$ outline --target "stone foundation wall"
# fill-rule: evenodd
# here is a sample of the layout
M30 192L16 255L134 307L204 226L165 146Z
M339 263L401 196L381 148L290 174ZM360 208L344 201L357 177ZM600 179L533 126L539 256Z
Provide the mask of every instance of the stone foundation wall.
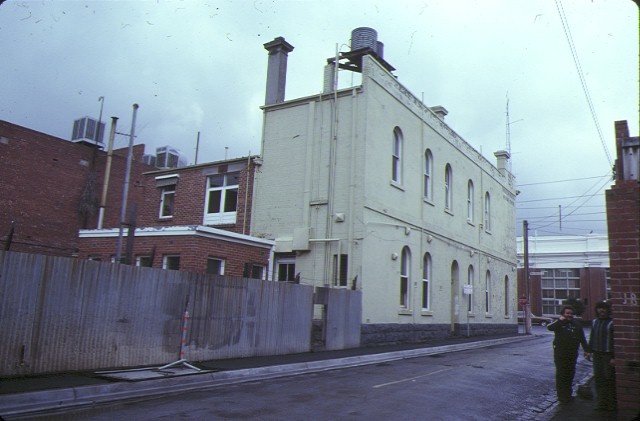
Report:
M422 324L363 324L361 327L361 346L373 346L429 342L431 340L442 339L459 336L467 336L467 324L459 324L455 326L455 332L451 333L451 326L448 324L428 325ZM469 335L481 337L486 336L515 335L518 331L518 326L514 324L469 324Z

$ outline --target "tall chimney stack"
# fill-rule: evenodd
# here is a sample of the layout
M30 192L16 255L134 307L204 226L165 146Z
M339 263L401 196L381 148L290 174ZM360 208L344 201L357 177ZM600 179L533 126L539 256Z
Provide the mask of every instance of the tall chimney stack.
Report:
M270 105L283 102L285 97L286 74L288 53L293 51L294 47L290 44L282 37L277 37L272 41L264 44L264 48L268 51L269 55L268 64L266 90L265 105Z

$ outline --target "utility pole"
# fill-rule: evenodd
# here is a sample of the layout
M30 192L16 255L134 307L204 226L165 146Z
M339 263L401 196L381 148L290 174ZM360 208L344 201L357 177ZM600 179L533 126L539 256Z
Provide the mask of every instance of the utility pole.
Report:
M116 257L116 262L120 263L121 261L123 234L123 227L126 222L125 222L129 185L129 181L131 170L133 150L133 144L135 136L135 127L137 111L140 105L136 104L133 104L133 113L131 127L127 160L123 192L119 229Z
M524 306L525 324L525 334L531 334L530 300L529 273L529 263L528 240L528 221L524 219L523 224L523 237L524 259L524 272L525 294L525 298L526 298Z

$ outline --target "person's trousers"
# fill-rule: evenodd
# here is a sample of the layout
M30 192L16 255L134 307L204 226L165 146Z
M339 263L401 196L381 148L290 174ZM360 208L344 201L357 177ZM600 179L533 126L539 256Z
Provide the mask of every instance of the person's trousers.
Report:
M593 360L593 371L596 389L597 399L597 407L604 409L615 409L616 405L615 386L615 368L609 364L612 358L612 353L595 352L592 354Z
M554 361L556 369L556 388L558 400L561 402L565 402L571 399L573 390L572 387L573 381L575 374L575 369L578 355L577 350L564 350L556 348L554 350Z

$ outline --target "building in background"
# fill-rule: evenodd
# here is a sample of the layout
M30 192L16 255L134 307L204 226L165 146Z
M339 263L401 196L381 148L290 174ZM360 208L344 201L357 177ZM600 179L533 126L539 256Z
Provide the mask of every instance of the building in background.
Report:
M79 232L79 257L103 261L120 261L136 265L219 275L243 276L248 278L267 279L273 242L262 238L256 238L249 235L253 178L256 165L252 156L236 159L147 172L143 174L140 183L134 187L142 192L142 199L137 203L135 214L128 220L129 224L122 232L116 224L102 229L84 229Z
M101 143L93 144L97 122L85 117L75 122L71 141L62 139L4 121L0 121L0 192L0 244L12 251L72 257L78 252L78 230L97 226L98 217L108 152L101 150ZM114 227L118 224L128 149L124 148L113 151L110 182L104 216L104 221ZM142 163L145 145L134 145L130 180L133 186L142 180L142 173L154 169ZM141 201L142 190L133 188L130 192L130 201ZM87 119L94 122L92 131L87 131Z
M621 419L631 419L640 415L640 342L640 174L640 136L630 137L627 121L615 121L615 129L617 157L615 166L616 182L606 193L606 197L611 275L611 299L615 330L614 337L618 414Z
M551 236L529 237L528 253L529 273L529 293L526 290L523 237L517 237L518 269L518 296L529 297L530 310L534 315L552 317L559 314L565 300L570 299L580 300L586 306L582 318L587 321L595 317L594 306L596 302L610 298L611 294L611 285L609 271L608 239L606 235L587 235L585 236Z
M448 112L441 106L427 107L392 75L394 68L384 60L382 47L373 28L358 28L352 32L351 51L329 59L325 71L325 84L323 93L285 101L286 62L293 47L280 36L264 46L269 51L261 165L256 174L251 233L275 241L274 280L293 280L314 286L357 289L363 291L363 343L402 342L469 332L474 335L516 331L516 299L515 188L507 151L496 151L497 165L493 165L443 121ZM361 84L342 90L336 89L339 69L361 75Z

